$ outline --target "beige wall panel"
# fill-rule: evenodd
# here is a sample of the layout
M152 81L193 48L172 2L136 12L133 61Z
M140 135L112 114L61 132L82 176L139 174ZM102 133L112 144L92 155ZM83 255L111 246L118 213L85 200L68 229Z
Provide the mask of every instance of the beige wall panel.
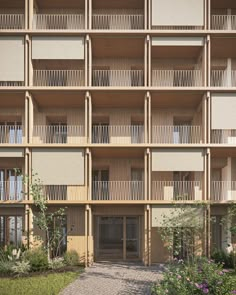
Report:
M128 205L124 206L116 205L112 206L94 206L93 209L93 213L94 215L113 216L123 216L127 215L128 216L130 215L135 216L140 215L141 217L144 213L144 208L143 206L139 206L131 205L133 206Z
M203 171L204 169L203 161L204 157L204 153L203 149L199 149L195 148L197 149L168 149L170 150L162 149L153 149L152 152L152 171Z
M32 39L32 59L40 59L44 60L51 59L49 60L57 59L55 60L65 59L63 60L70 59L74 60L79 59L84 59L84 37L72 36L52 36L33 36Z
M12 149L6 148L0 148L0 158L3 157L5 158L9 157L9 158L13 157L17 158L24 157L24 149L22 148L10 148Z
M204 38L200 37L152 37L152 46L203 46L204 44Z
M163 263L167 262L168 258L169 258L169 254L167 249L164 245L164 243L161 238L160 232L158 227L152 227L151 230L151 262L154 263Z
M152 0L152 25L161 26L203 26L204 22L204 0Z
M24 37L18 36L1 36L0 39L0 66L1 64L0 71L0 81L24 81Z
M68 186L67 189L67 200L74 200L83 201L87 199L87 188L84 186Z
M236 98L235 94L213 94L212 97L211 101L212 107L211 128L214 129L236 129ZM223 117L224 119L221 118Z
M44 185L84 185L84 150L77 148L68 149L64 148L47 148L43 149L37 148L32 148L32 163L33 173L37 173Z

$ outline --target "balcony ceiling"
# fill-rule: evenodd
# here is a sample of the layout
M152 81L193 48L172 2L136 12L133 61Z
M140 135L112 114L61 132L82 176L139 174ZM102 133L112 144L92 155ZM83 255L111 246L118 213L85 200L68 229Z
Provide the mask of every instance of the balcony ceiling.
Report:
M93 57L96 58L139 58L143 60L144 52L144 38L129 38L131 37L125 38L101 38L97 37L99 38L93 38L92 40L93 52Z
M203 95L203 94L189 92L189 93L183 92L185 93L177 92L155 92L153 93L152 94L152 107L155 108L192 108L196 109L199 105L202 99Z
M236 45L236 38L225 38L221 37L223 38L212 38L211 41L212 55L211 53L212 58L236 58L236 49L235 51Z
M131 93L129 92L98 92L94 91L92 94L92 99L93 107L104 108L110 108L114 107L119 108L125 107L126 108L133 108L134 104L136 108L143 108L144 106L144 100L145 92L141 91L135 91Z
M192 46L152 46L152 58L181 58L198 58L200 55L203 49L202 47Z
M232 8L236 8L236 1L234 0L211 0L211 7L214 9Z
M25 6L25 0L0 0L0 8L24 8Z
M97 158L116 158L120 159L129 158L139 158L144 159L144 155L145 149L143 148L137 148L131 147L133 148L92 148L92 159Z
M220 158L227 157L225 158L230 157L236 157L236 149L232 147L220 148L221 147L217 148L212 148L211 151L211 157Z
M24 93L1 93L0 91L0 107L11 108L24 108L25 100L25 98Z
M68 9L72 8L83 9L85 1L83 0L38 0L36 1L39 9L41 8L46 9L60 9L64 8Z
M93 0L93 8L96 9L118 9L143 9L144 5L144 1L142 0L128 0L124 1L110 0L109 1L105 0Z
M36 103L37 104L39 108L56 108L66 108L79 107L84 108L85 95L83 93L73 92L60 92L56 91L50 92L41 92L33 91L32 93Z

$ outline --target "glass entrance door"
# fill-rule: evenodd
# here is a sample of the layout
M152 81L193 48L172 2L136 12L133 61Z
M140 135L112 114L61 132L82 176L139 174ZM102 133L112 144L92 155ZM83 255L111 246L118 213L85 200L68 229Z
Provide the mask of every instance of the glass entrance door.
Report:
M139 224L140 220L140 217L128 217L124 216L118 217L110 217L100 216L96 218L95 249L95 253L96 259L101 260L105 259L118 260L123 260L136 259L140 258L140 228Z

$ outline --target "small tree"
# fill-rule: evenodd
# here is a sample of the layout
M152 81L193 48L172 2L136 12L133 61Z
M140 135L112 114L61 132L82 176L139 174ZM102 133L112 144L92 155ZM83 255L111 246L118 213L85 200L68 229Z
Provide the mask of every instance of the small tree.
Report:
M53 256L58 256L60 247L62 243L65 238L65 234L62 231L62 227L64 223L66 214L66 207L59 209L53 212L49 212L47 203L47 199L45 196L42 183L39 177L38 178L36 173L32 177L32 181L29 181L29 178L27 176L23 176L24 181L29 187L29 195L31 195L33 199L34 205L37 209L37 213L33 217L33 221L34 225L38 227L42 231L45 233L45 239L46 237L45 245L49 261L52 253ZM73 225L70 230L73 231ZM37 237L38 240L42 238Z
M160 229L161 238L165 245L169 253L169 257L185 258L189 262L193 259L195 255L200 255L201 253L200 249L196 249L196 240L200 240L203 234L204 230L204 223L203 221L204 217L205 205L203 204L190 205L184 204L175 204L170 210L170 214L163 214Z

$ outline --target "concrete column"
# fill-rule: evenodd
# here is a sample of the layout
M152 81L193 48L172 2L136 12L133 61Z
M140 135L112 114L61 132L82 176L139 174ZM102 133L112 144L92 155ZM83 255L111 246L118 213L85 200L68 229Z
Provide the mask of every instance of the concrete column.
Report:
M34 6L34 0L29 0L29 29L32 30L33 28L33 20Z
M144 102L144 142L147 143L148 143L148 100L147 95L145 95Z
M207 122L206 120L207 124L207 143L211 143L211 97L210 92L207 92Z
M207 76L207 85L210 86L211 86L211 42L210 35L207 35L207 63L208 67L207 72L208 73Z
M32 143L33 135L34 118L34 108L32 96L31 97L30 93L27 93L29 109L28 118L29 118L28 131L29 131L28 133L29 143Z
M231 58L228 58L227 61L227 73L226 78L227 76L227 81L225 82L227 82L226 86L231 87L232 87L232 75L231 77L232 69L232 62Z

